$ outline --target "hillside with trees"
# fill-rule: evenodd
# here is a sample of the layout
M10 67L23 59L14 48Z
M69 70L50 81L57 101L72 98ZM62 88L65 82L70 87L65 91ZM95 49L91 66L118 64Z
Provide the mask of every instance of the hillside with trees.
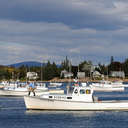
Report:
M73 74L74 78L77 77L77 72L85 72L85 76L90 78L94 70L99 72L100 73L105 76L110 74L112 70L113 71L124 71L126 79L128 76L128 60L127 58L124 62L114 61L114 57L111 57L110 59L110 63L108 65L102 64L100 64L100 63L96 66L95 67L91 61L87 61L85 60L78 65L77 66L72 64L70 60L66 57L64 61L62 61L60 66L56 65L56 63L55 62L51 63L49 60L45 65L43 64L39 66L35 66L21 65L20 67L8 66L0 66L0 80L11 80L9 79L18 80L23 80L23 81L27 79L26 77L26 73L29 72L36 72L38 75L38 79L36 80L40 80L47 81L56 78L60 79L60 75L63 70L74 73Z

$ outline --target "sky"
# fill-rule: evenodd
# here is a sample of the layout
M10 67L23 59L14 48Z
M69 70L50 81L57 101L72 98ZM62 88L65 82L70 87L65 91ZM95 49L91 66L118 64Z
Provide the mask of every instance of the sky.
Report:
M113 56L115 60L124 61L128 56L128 0L0 0L0 65L4 65L16 63L26 61L35 61L44 62L49 60L52 62L60 63L64 60L66 56L70 59L73 64L77 64L85 60L89 60L95 63L110 63L110 57Z

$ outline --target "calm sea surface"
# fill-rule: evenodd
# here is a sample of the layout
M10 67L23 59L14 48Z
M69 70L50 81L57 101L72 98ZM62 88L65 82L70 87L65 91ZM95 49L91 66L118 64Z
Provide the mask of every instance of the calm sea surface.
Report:
M126 111L42 111L26 110L23 98L9 97L0 97L0 128L128 128L128 112ZM106 96L111 99L113 98L122 99L128 99L128 89L127 89L123 92L119 92L103 93L101 92L94 94L101 97L101 99L105 99Z

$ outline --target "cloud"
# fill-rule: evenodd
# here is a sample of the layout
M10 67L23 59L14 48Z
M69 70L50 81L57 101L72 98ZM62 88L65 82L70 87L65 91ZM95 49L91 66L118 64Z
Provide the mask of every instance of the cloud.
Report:
M90 0L92 1L86 0L46 0L26 0L19 1L15 0L3 0L5 1L0 1L0 17L1 19L14 20L25 22L42 22L57 23L61 23L75 29L84 28L88 28L103 29L108 30L117 29L125 26L128 25L127 20L128 15L127 14L128 9L127 6L128 1L110 0Z
M5 56L1 56L0 64L1 63L5 63L9 64L14 62L18 62L28 60L38 60L36 61L49 60L59 62L65 58L65 56L67 56L75 59L72 59L73 63L76 63L77 58L84 58L84 57L95 62L100 61L104 61L105 56L106 57L110 57L111 55L116 56L126 56L128 50L127 37L128 27L124 29L114 30L109 31L84 28L82 29L73 29L66 25L61 23L57 23L35 22L31 23L25 22L13 21L1 20L0 23L0 54Z
M127 8L128 2L127 0L119 1L121 0L56 0L24 0L20 1L14 0L0 0L0 64L8 64L28 60L38 60L36 61L49 60L59 62L65 58L66 55L72 58L73 63L78 63L76 62L81 60L77 58L89 59L95 62L100 61L106 62L111 55L116 56L127 56L128 46L128 41L127 37L128 29L128 6Z

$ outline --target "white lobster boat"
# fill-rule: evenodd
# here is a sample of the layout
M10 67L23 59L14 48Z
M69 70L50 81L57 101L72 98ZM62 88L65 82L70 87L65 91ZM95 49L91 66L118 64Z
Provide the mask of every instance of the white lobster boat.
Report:
M60 95L54 94L46 94L39 97L33 97L25 96L24 98L25 104L27 109L32 109L49 110L79 110L86 111L86 110L90 111L95 110L128 110L128 101L118 101L114 100L108 101L99 101L98 98L94 97L93 95L93 91L91 87L85 87L76 86L68 88L67 94Z
M24 96L28 95L28 88L17 88L11 89L12 88L8 89L0 89L0 96ZM48 94L48 91L43 90L39 89L41 90L37 89L36 88L35 92L37 96L39 96L43 94ZM32 91L30 95L32 96L33 95Z
M6 86L1 89L0 90L0 96L27 96L28 94L28 86L22 87L23 86L19 87L16 85L12 86L14 85L10 86L11 85L7 86ZM42 85L37 85L35 91L36 96L39 96L43 94L55 93L62 94L64 93L64 90L60 89L49 89L44 85L46 84ZM32 91L30 95L33 96L33 95Z
M58 87L62 86L62 83L57 82L59 83L55 82L50 82L48 87Z
M114 91L124 91L124 89L125 89L123 84L120 84L116 82L115 83L108 81L103 81L105 80L101 81L98 83L93 83L89 85L94 89L92 90L99 91L109 92Z
M4 86L1 90L0 88L0 96L24 96L28 95L28 85L27 84L23 84L25 85L23 86L17 83L10 83L9 85L9 83L5 85ZM39 86L41 85L37 85L35 91L36 95L38 96L44 94L48 94L48 89L45 85ZM30 95L32 96L33 95L32 91Z

